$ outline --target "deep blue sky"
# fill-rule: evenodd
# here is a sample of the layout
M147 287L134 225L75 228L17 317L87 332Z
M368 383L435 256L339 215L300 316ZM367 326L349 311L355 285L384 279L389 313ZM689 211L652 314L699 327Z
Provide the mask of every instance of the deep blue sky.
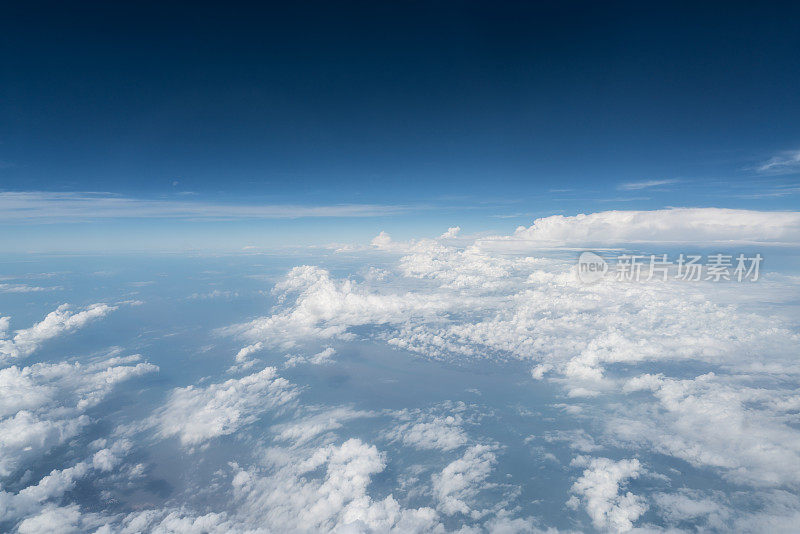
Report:
M529 223L531 214L686 205L787 209L797 206L798 165L758 171L770 158L785 159L800 148L800 4L673 3L461 2L291 2L253 7L231 3L210 5L83 3L9 5L0 20L1 73L0 98L0 189L6 191L99 191L134 197L321 205L344 203L424 205L423 219L441 208L517 216L512 225ZM620 184L667 180L663 186L627 189Z

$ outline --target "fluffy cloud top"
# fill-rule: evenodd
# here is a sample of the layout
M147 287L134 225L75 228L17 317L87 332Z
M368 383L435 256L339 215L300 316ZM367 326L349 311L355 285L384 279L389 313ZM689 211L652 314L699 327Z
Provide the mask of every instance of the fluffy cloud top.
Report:
M8 317L0 318L0 360L27 356L33 353L44 342L57 336L80 328L92 321L105 316L118 308L102 303L97 303L77 312L70 311L68 303L61 305L54 311L49 313L42 321L27 329L17 331L13 337L9 338L8 333L10 322Z
M0 370L0 450L0 476L7 476L25 462L42 454L73 437L91 421L85 413L87 409L98 404L120 382L158 370L157 366L141 361L139 355L103 359L87 364L61 362L56 364L41 363L21 368L13 366Z
M571 491L579 497L596 528L618 532L625 532L633 529L633 523L646 511L647 507L643 499L629 492L620 495L620 489L628 479L638 478L642 470L637 459L615 461L605 458L596 458L591 460L588 467L580 478L573 485ZM575 504L574 500L569 504Z
M350 439L338 445L332 444L315 449L302 459L291 457L283 459L277 472L271 475L262 474L256 469L238 472L232 482L239 515L245 523L252 521L251 527L267 526L268 530L284 532L373 532L419 533L441 531L436 524L436 513L430 508L408 509L402 507L391 494L379 500L373 499L367 490L373 476L384 471L386 464L384 456L375 447L357 439ZM311 474L317 471L323 472L321 479Z
M755 244L800 245L800 212L773 212L712 208L674 208L651 211L610 211L572 216L557 215L536 219L531 227L520 227L510 236L497 236L478 240L481 248L517 249L546 247L598 246L643 243L692 244Z
M448 451L453 450L465 445L469 441L463 427L466 405L462 402L457 403L445 403L435 411L409 410L402 410L395 414L400 422L384 435L389 439L402 442L406 446L422 449Z
M434 475L433 480L433 491L438 503L438 508L447 515L453 515L458 513L467 514L471 511L471 502L482 488L484 482L491 472L493 467L497 460L492 447L485 445L475 445L466 450L463 456L447 465L440 474Z
M289 442L295 445L302 445L319 435L341 428L344 422L355 419L374 416L373 412L360 411L344 407L339 407L321 411L317 411L299 420L273 427L277 440Z
M442 238L397 243L382 234L373 247L403 254L394 265L371 270L360 264L350 276L338 277L322 267L298 266L276 285L277 307L256 320L222 330L247 342L236 358L240 373L259 364L251 357L274 347L293 347L284 372L292 374L291 384L272 367L232 380L219 378L172 390L150 416L118 431L132 441L91 445L89 454L25 474L36 459L75 439L97 414L96 407L118 382L156 369L136 356L6 367L0 371L0 476L30 477L33 482L13 480L0 495L0 516L12 517L9 528L33 532L58 526L76 531L125 532L444 532L451 527L462 532L535 532L539 523L529 518L529 497L539 490L544 514L556 507L570 527L608 531L694 527L698 530L792 531L800 517L800 432L797 428L799 366L795 348L800 341L794 312L800 285L796 278L769 273L754 284L578 282L571 260L498 254L481 246L449 246ZM441 399L416 398L413 377L407 380L408 407L381 403L382 382L368 383L377 394L363 406L360 394L336 406L336 389L305 378L343 372L351 362L335 357L331 340L349 356L348 340L383 352L388 344L397 363L410 354L471 366L514 366L513 387L523 392L521 405L511 407L488 386L480 398L442 381ZM95 489L144 487L146 466L128 464L130 449L144 454L153 445L162 451L186 446L210 483L178 488L168 503L116 512L106 516L78 507L69 489L106 477ZM703 210L610 213L611 227L631 213L637 235L654 236L677 229L707 238L724 232L699 226ZM0 319L5 356L23 354L49 337L82 326L81 314L59 309L37 326L9 337L9 319ZM578 218L518 232L584 239L603 232L603 214L593 214L582 235ZM203 445L217 436L239 436L248 450L230 458L222 446L205 457ZM557 482L544 488L516 477L518 460ZM775 234L775 243L793 223L794 214L777 214ZM744 237L755 227L752 220L737 230ZM250 425L269 412L268 426ZM611 238L631 239L629 235L610 230ZM459 403L462 393L477 404ZM290 365L326 362L324 367Z
M311 266L294 267L284 280L275 287L283 300L294 294L298 295L293 306L285 311L221 330L221 332L284 347L292 347L298 339L310 337L328 338L345 334L350 326L372 323L379 324L400 322L411 316L431 315L447 307L446 303L432 301L421 296L409 293L401 295L377 294L350 280L334 280L326 270ZM245 358L252 353L251 347L245 347L238 357Z
M182 444L188 446L198 445L212 438L233 433L240 428L255 421L259 415L273 408L287 403L296 397L297 391L287 380L278 376L275 368L268 367L261 371L239 379L232 379L202 388L191 386L175 389L170 396L168 401L155 417L161 437L178 436Z
M624 443L649 443L658 450L683 459L693 464L714 466L735 482L763 486L795 486L800 484L800 433L787 423L800 405L800 401L792 390L768 389L748 386L735 378L728 378L709 373L692 379L679 380L645 374L630 380L625 387L627 391L651 391L658 403L655 407L647 405L648 416L635 409L623 410L609 420L608 431Z

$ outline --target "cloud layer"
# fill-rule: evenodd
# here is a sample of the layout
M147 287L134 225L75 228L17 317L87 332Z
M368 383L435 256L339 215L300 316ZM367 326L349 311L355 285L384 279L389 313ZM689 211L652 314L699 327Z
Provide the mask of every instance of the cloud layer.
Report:
M531 227L520 227L510 236L497 236L480 240L479 245L486 248L516 249L550 247L596 246L649 243L698 245L703 244L731 245L736 244L764 244L797 246L800 241L800 212L773 212L712 208L674 208L670 209L647 211L611 211L571 216L558 215L536 219Z
M102 193L42 192L0 192L0 220L10 222L35 223L52 223L68 221L89 221L103 219L160 218L209 220L244 219L283 219L331 217L371 217L408 211L409 207L390 205L348 204L322 206L253 204L249 205L212 203L189 200L155 200L131 198Z
M554 256L498 253L482 244L457 242L450 230L437 239L396 242L383 233L358 263L346 266L303 265L292 268L270 289L275 305L256 318L235 310L197 349L199 369L177 374L170 350L162 362L121 349L66 355L24 366L49 340L102 321L115 308L102 303L84 308L59 307L29 328L10 332L11 317L0 321L0 529L9 531L164 532L542 532L549 527L583 531L792 531L800 515L800 432L797 427L800 330L795 312L800 289L797 277L768 272L756 283L619 282L610 278L581 284L572 261ZM587 235L632 216L637 235L652 227L687 232L710 214L666 212L611 212L589 216ZM577 218L518 231L564 237L585 223ZM777 243L794 221L792 213L770 230ZM486 392L465 385L475 374L485 377ZM739 230L745 236L761 220L757 216ZM186 306L196 287L174 298ZM162 338L150 335L143 347L156 348Z

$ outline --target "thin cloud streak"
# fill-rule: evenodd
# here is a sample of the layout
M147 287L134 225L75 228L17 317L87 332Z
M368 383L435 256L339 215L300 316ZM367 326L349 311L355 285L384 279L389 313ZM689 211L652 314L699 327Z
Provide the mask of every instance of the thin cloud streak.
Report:
M800 150L785 151L771 158L756 168L757 172L765 174L785 174L800 173Z
M132 198L93 192L0 192L0 221L47 223L88 221L102 219L151 219L155 218L197 220L254 219L283 219L341 217L373 217L403 213L412 209L406 206L367 204L342 204L323 206L279 204L228 204L186 200L153 200Z
M624 190L639 190L654 187L676 184L680 181L676 179L664 179L662 180L649 180L638 182L632 182L620 184L617 189Z

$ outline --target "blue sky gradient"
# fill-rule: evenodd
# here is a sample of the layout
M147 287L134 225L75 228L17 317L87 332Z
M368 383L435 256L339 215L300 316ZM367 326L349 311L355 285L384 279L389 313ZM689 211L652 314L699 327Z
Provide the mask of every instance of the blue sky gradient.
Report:
M149 248L181 249L207 246L217 234L234 236L237 246L247 246L242 233L253 232L274 247L362 239L381 230L434 235L457 223L467 231L509 231L540 216L621 209L653 209L683 206L784 210L797 208L800 138L796 88L800 83L798 8L792 4L658 7L625 2L610 6L576 3L462 3L368 3L243 6L222 12L213 6L83 4L79 7L52 4L36 11L13 6L1 23L2 83L0 87L0 191L13 192L105 193L127 199L254 206L327 206L345 204L387 206L366 217L308 220L302 211L283 221L252 217L246 223L177 221L170 214L109 220L101 228L74 221L56 229L2 202L0 212L14 230L2 237L2 245L15 250L81 247L96 239L98 248L141 242Z

